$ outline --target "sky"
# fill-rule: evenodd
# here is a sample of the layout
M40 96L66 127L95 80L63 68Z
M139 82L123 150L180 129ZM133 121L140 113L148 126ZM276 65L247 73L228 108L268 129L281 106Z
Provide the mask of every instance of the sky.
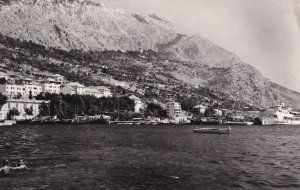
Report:
M150 14L154 13L172 22L179 33L191 35L198 34L210 40L216 44L232 52L241 58L245 62L257 68L264 76L281 85L300 92L300 0L103 0L107 8L119 8L142 14Z

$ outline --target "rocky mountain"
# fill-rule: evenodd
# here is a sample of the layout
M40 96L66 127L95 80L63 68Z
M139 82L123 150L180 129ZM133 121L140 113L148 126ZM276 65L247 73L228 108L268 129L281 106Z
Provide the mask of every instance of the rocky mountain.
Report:
M0 58L0 63L11 64L17 62L14 54L27 57L35 55L36 64L77 64L91 72L95 69L100 69L97 65L108 67L109 75L128 82L136 83L135 86L143 84L147 81L158 84L187 84L195 87L205 87L211 89L222 98L238 99L242 101L262 107L267 107L281 101L300 109L300 94L280 86L263 77L261 73L250 65L243 62L235 55L214 44L210 41L198 35L192 36L177 34L171 23L155 15L140 15L120 10L108 9L98 0L0 0L0 32L3 36L0 45L0 50L6 54ZM42 52L32 52L28 44L24 46L23 42L31 44L41 44ZM93 57L91 58L68 58L77 52L82 52L78 56ZM54 48L56 53L60 49L68 53L63 53L59 59L53 53ZM16 39L18 45L13 46L9 45L10 39ZM103 54L114 56L106 59L114 61L104 61ZM149 52L141 50L153 50L155 56L150 56ZM116 50L111 53L103 53L104 50ZM100 62L94 58L101 56ZM69 72L80 72L73 70ZM28 64L33 62L29 60Z
M101 2L86 0L23 0L19 1L11 1L1 6L0 19L1 33L8 36L37 43L42 44L48 47L58 47L64 49L103 50L105 49L124 50L155 49L157 43L165 43L175 38L176 34L172 25L168 22L155 15L144 16L125 12L126 11L107 9Z

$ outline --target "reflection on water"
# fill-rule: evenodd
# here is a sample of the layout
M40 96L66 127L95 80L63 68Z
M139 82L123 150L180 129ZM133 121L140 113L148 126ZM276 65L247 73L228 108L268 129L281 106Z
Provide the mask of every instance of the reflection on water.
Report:
M233 127L231 135L201 134L192 133L193 126L111 126L84 125L80 126L24 126L0 127L0 152L1 158L9 159L12 165L17 163L19 159L23 158L31 169L27 171L15 172L9 177L0 178L1 189L119 189L300 189L300 127L282 127L241 126Z

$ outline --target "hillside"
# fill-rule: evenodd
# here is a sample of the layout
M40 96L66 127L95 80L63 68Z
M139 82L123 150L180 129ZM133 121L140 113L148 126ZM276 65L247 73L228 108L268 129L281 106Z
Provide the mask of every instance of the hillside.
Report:
M155 49L157 43L165 43L175 38L176 33L172 25L168 22L154 15L144 16L136 14L132 14L121 10L114 10L105 8L103 4L90 1L68 0L23 0L9 3L1 6L0 17L0 24L1 28L0 32L13 38L30 41L50 47L57 47L68 50L74 49L93 50L102 50L106 49L115 50L128 50L151 49Z
M198 35L192 36L177 34L170 22L166 21L155 15L144 16L119 10L107 9L100 1L80 0L24 0L20 1L0 0L0 56L1 70L6 71L12 71L24 75L33 75L37 77L44 77L51 73L61 73L70 80L77 80L88 85L102 84L106 83L111 85L117 81L127 82L126 89L143 97L149 97L149 93L160 101L165 101L170 98L168 94L172 94L173 99L186 96L191 97L196 101L202 100L199 96L203 97L207 95L226 101L238 99L248 105L265 108L282 101L300 109L300 94L280 86L263 77L261 73L250 65L243 62L235 55L214 44L210 41Z

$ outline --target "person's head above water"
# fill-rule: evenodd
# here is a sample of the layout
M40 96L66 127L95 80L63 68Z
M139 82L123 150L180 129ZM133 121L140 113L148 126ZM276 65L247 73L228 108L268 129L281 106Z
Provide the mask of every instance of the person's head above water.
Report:
M9 161L7 160L3 160L2 163L3 166L7 166L9 163Z
M25 165L25 164L22 158L19 162L20 165Z

